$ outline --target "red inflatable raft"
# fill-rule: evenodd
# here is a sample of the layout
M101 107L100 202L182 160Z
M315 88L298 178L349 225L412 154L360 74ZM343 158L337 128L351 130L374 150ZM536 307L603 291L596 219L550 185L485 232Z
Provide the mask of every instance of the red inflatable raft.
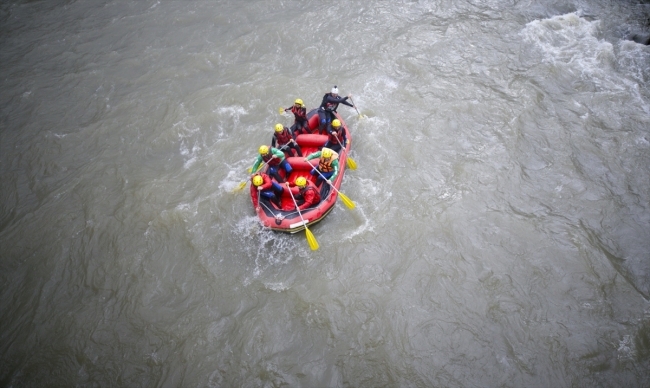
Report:
M302 221L285 184L281 184L285 189L281 197L281 209L265 198L260 196L258 215L263 225L276 231L295 233L305 229L303 221L309 226L322 220L333 208L337 199L337 191L332 189L329 184L323 182L320 187L321 201L316 205L301 211L302 215ZM287 180L283 170L279 171L285 181L293 183L295 179L301 176L315 183L316 177L311 175L312 166L318 166L319 159L315 159L305 162L304 158L308 155L319 150L328 141L328 135L318 135L318 124L319 118L315 109L308 113L309 128L317 133L297 135L296 141L301 148L303 157L286 157L293 170ZM346 147L339 152L339 172L332 184L339 191L346 169L346 160L352 141L350 133L346 124L336 112L336 117L341 121L341 125L348 140ZM253 206L258 200L258 191L255 186L250 184L250 193ZM294 154L289 149L289 154Z

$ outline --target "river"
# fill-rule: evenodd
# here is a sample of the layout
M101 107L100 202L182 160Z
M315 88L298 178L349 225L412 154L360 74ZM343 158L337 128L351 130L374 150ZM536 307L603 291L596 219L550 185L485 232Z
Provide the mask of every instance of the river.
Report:
M635 34L649 34L650 3L630 0L554 0L286 1L26 0L0 3L0 386L257 387L649 387L650 364L650 48L629 39ZM334 84L354 101L361 114L344 105L338 109L353 135L351 155L359 169L346 171L341 191L357 205L352 211L340 202L326 219L310 228L321 248L311 251L304 234L280 234L261 227L247 194L232 192L246 178L259 146L269 142L275 123L291 125L293 118L277 112L299 98L313 109Z

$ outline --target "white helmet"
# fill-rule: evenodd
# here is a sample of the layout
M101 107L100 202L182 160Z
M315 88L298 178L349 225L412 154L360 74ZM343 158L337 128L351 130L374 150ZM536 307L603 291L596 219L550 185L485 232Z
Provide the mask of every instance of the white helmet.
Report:
M331 93L334 94L338 94L339 90L338 92L338 89L336 85L331 89Z

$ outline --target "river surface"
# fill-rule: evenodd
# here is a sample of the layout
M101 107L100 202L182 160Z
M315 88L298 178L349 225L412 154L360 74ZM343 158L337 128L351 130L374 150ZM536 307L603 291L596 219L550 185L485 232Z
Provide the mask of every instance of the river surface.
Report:
M0 386L248 387L649 387L650 375L650 48L629 39L632 34L649 34L650 5L639 1L593 0L270 1L41 0L1 2L0 13ZM334 84L360 109L338 108L353 136L351 156L359 169L346 171L341 191L357 205L352 211L340 202L324 221L310 228L321 248L311 251L304 234L277 234L261 227L246 191L233 193L254 161L258 146L269 142L275 123L292 124L293 118L277 112L299 98L313 109Z

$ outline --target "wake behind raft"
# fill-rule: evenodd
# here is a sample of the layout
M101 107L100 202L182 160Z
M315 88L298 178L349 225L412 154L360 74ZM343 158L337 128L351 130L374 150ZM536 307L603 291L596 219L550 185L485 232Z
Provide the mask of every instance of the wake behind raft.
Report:
M352 141L350 133L347 126L338 113L334 113L340 122L348 141L343 151L339 152L339 173L331 185L325 182L321 182L320 191L321 201L314 206L301 211L302 219L296 209L292 198L285 184L280 184L285 188L280 199L281 207L279 208L265 197L259 197L259 209L257 213L263 225L275 231L294 233L305 230L305 224L309 226L320 221L328 215L335 205L340 187L346 170L346 160ZM311 176L311 168L316 168L319 162L318 158L307 161L302 157L287 156L286 159L293 169L289 177L285 177L283 169L279 172L286 182L294 182L298 177L302 177L315 183L317 176ZM296 141L301 148L304 156L318 151L328 141L328 135L313 134L301 134L296 137ZM316 108L308 113L308 124L311 132L318 132L319 117ZM258 202L258 189L251 183L250 188L251 198L254 208ZM262 171L266 172L269 166L265 166ZM337 190L332 189L333 185Z

